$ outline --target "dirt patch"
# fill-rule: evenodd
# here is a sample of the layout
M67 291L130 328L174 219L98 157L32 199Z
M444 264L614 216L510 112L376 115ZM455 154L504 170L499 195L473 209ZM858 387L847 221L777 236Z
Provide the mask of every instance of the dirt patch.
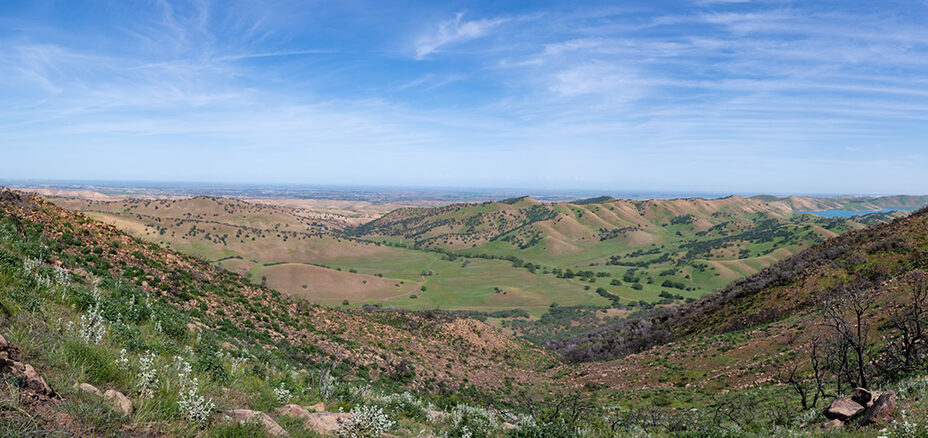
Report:
M311 265L297 264L282 264L263 268L257 271L259 276L267 276L267 286L298 297L306 299L316 303L336 305L347 299L351 302L388 299L410 292L415 285L408 283L397 287L398 281L367 275L344 272Z

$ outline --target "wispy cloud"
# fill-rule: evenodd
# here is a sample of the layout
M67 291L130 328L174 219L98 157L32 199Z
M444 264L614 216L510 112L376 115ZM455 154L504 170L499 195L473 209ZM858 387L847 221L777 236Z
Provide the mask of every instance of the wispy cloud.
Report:
M422 59L438 50L443 46L465 42L486 36L495 28L510 20L505 18L483 19L470 21L464 20L465 12L459 12L452 18L441 22L435 31L419 39L416 44L416 59Z
M308 178L388 183L429 183L409 179L427 165L430 175L456 175L456 185L478 180L544 184L536 174L555 175L562 182L584 175L586 185L637 187L683 181L752 181L757 187L781 184L776 168L827 166L805 191L837 188L845 172L822 160L845 155L847 169L866 169L868 160L883 159L894 173L874 174L886 192L893 187L925 191L923 140L928 134L928 30L922 25L928 10L859 4L845 10L822 2L692 0L670 10L643 0L617 8L595 8L576 2L525 3L454 13L430 1L405 14L381 3L295 6L289 3L213 5L206 1L163 0L130 6L114 3L97 22L31 22L29 14L0 16L0 24L17 23L0 40L0 152L9 153L40 147L56 151L46 161L58 160L63 175L126 169L126 175L158 175L158 166L140 165L174 151L190 159L157 161L163 169L182 168L197 175L250 175L251 179ZM28 172L11 164L29 159L0 161L0 173ZM766 174L743 172L754 160L768 163ZM421 33L422 16L447 17ZM865 182L852 179L848 190L866 191ZM345 151L359 158L345 164Z

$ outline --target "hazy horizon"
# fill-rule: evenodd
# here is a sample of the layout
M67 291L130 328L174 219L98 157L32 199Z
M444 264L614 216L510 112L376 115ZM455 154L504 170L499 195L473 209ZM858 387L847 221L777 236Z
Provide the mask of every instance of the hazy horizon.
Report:
M653 2L536 2L505 5L486 1L454 2L227 3L193 0L125 4L118 2L11 1L0 4L0 81L0 153L0 179L128 180L413 187L520 187L568 190L686 191L712 193L927 193L928 83L928 2L682 0Z
M734 196L751 197L761 195L783 197L796 196L817 198L840 197L928 196L924 194L872 193L781 193L721 191L717 192L674 190L659 191L616 189L560 189L541 187L442 186L411 186L280 183L250 182L234 183L218 181L147 181L24 179L0 179L0 187L60 190L95 190L105 194L116 194L125 189L148 190L165 195L178 194L237 197L284 197L338 199L365 198L378 194L388 194L406 199L431 200L445 199L462 200L500 200L513 197L528 196L544 201L557 201L585 199L602 196L609 196L619 199L657 199L700 198L713 199Z

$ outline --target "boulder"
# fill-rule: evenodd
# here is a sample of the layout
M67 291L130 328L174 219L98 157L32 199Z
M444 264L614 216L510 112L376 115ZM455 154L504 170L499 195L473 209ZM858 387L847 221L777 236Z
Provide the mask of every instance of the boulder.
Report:
M302 419L307 417L310 414L308 410L296 404L288 404L288 405L275 409L275 413L279 416L283 416Z
M826 418L830 420L839 419L837 420L845 421L855 417L864 411L866 408L853 400L849 397L846 398L836 399L831 405L823 410L823 413Z
M503 422L499 425L505 430L513 430L518 428L517 426L511 423L505 422Z
M269 416L263 412L244 409L234 409L225 413L227 419L240 422L254 422L260 425L269 436L276 437L287 437L289 433L285 430Z
M897 395L891 390L883 393L874 401L872 405L858 423L859 427L875 424L879 424L889 422L894 416L897 406Z
M87 383L80 383L74 387L85 393L93 395L100 397L104 394L96 387L91 384Z
M844 428L844 424L841 420L835 419L821 424L821 429L826 430L836 430Z
M112 403L117 411L127 416L131 415L134 409L132 401L122 393L113 389L109 389L103 394L103 398Z
M316 404L311 406L306 406L305 409L310 412L322 413L325 412L325 406L323 402L320 402Z
M339 423L348 419L352 416L350 413L310 413L306 418L305 424L307 428L321 434L334 434L339 428Z

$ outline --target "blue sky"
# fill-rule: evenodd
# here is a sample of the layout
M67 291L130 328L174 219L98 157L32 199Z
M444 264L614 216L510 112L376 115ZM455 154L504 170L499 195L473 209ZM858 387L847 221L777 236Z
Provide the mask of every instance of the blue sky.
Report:
M928 1L749 1L745 0L461 2L368 1L6 1L0 8L0 178L186 181L574 189L800 193L928 193Z

